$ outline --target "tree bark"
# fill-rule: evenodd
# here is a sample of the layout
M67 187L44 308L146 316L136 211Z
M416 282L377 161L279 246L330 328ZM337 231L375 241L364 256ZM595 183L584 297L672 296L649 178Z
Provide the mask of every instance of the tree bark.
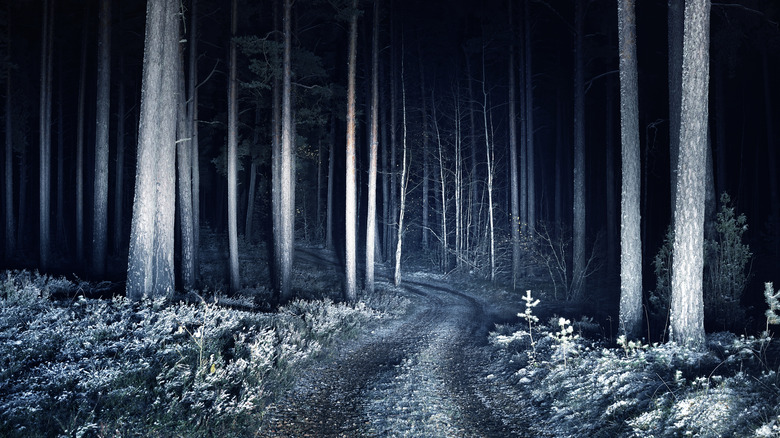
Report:
M517 134L515 109L516 105L515 98L515 69L514 54L515 50L514 41L515 41L514 34L512 2L509 2L509 11L508 15L512 32L512 42L509 49L509 66L508 70L509 86L509 94L508 98L509 108L509 145L511 216L510 221L512 245L512 282L513 288L515 287L519 276L521 255L520 246L520 233L519 184L517 164Z
M237 47L236 43L237 17L237 0L233 0L232 5L229 84L228 136L227 171L228 232L229 254L230 288L234 293L240 289L237 225L237 143L237 89L238 85L236 77L237 69Z
M771 218L775 221L780 221L780 205L777 203L780 198L780 190L778 187L778 177L776 173L777 167L777 152L774 135L774 125L775 121L771 96L771 84L774 80L770 76L768 60L768 56L765 50L762 54L763 84L764 88L764 105L766 121L767 153L769 167L767 174L769 179L770 199L775 200L770 203ZM774 240L773 250L776 257L780 254L780 238L776 237Z
M390 165L389 174L390 184L389 215L394 218L397 217L398 184L397 153L397 133L396 129L397 99L397 62L395 52L396 43L395 38L395 31L391 17L391 49L390 53L391 61L390 98ZM388 258L389 258L398 238L396 227L391 227L388 237Z
M326 249L333 250L333 211L334 169L335 142L336 144L335 131L336 117L334 113L331 117L330 128L330 138L331 140L328 155L328 171L327 194L326 230L326 240L325 245Z
M670 153L670 177L672 224L674 222L677 183L680 136L682 85L683 35L684 27L684 0L668 0L668 7L668 58L669 131Z
M675 234L672 270L671 298L670 341L700 348L704 342L702 281L703 277L703 240L704 224L708 104L710 3L706 0L691 0L686 2L683 47L683 64L679 162L675 209Z
M89 8L85 7L84 12L81 51L77 115L76 166L76 204L75 208L76 212L76 256L79 263L85 263L84 210L84 168L85 118L86 66L87 53Z
M39 169L40 175L39 198L39 250L40 266L43 271L49 268L50 246L50 197L51 175L51 87L53 43L53 12L54 6L50 0L44 0L42 34L41 67L41 76L39 131Z
M161 0L148 3L142 83L142 97L140 110L136 177L128 261L127 296L136 301L145 297L169 296L174 290L173 246L175 205L175 172L176 102L175 97L179 31L178 22L178 2L174 0Z
M394 279L395 286L401 285L401 266L402 246L404 231L404 221L408 183L408 165L407 160L411 161L408 153L407 140L406 93L405 89L404 68L404 50L402 41L401 52L401 64L400 68L401 84L402 110L402 128L403 132L402 141L402 158L400 179L399 184L400 197L398 226L396 234L397 235L395 252ZM397 79L393 76L393 81Z
M376 219L377 166L378 156L378 115L379 109L378 78L379 59L378 55L379 11L379 0L374 0L373 10L374 16L372 39L372 72L371 87L370 142L368 183L366 223L366 252L365 281L365 293L374 293L374 263L375 253Z
M64 170L65 155L64 144L64 129L63 86L62 61L60 61L58 70L58 79L59 85L58 89L57 128L57 177L56 208L55 216L56 218L56 229L55 238L56 245L61 254L67 254L67 245L65 219L66 215L65 211L64 192L65 179Z
M382 255L384 260L389 259L390 249L391 222L390 195L390 180L389 175L391 171L389 167L388 150L387 106L384 101L384 92L381 97L382 101L382 105L380 105L380 137L382 180L382 221L383 225L382 234ZM386 75L384 75L384 65L380 70L380 75L382 80L386 80Z
M485 48L483 46L483 58L482 62L483 72L482 90L483 98L483 117L485 136L485 147L487 171L486 180L488 200L489 241L490 247L490 279L493 283L496 278L495 238L494 221L493 190L493 174L494 172L493 147L490 140L490 131L488 123L488 94L486 90L486 80L484 56L484 52Z
M429 193L430 189L429 184L430 177L429 172L429 159L428 155L429 143L429 138L427 106L425 78L422 60L424 56L418 44L421 95L422 113L422 119L421 123L422 129L422 150L423 164L422 187L421 202L422 200L422 213L421 224L422 248L426 250L429 246L429 234L430 230L429 223Z
M611 76L607 79L607 87L605 111L606 130L605 149L605 173L606 235L606 270L609 283L617 277L619 269L619 263L617 258L618 244L617 236L618 232L615 187L615 153L614 130L614 100L613 96L614 82Z
M250 154L250 177L247 204L245 227L245 237L248 243L253 241L253 225L254 207L256 196L257 163L254 154ZM258 148L260 141L260 125L261 121L260 114L260 101L256 101L255 120L255 125L253 128L253 148ZM319 214L319 200L320 196L319 174L319 161L318 163L318 187L317 191L318 207L318 216Z
M525 3L524 49L525 53L524 65L525 71L525 99L526 103L525 108L526 119L525 124L526 146L526 157L527 201L527 224L529 232L533 233L536 223L535 180L535 149L534 145L533 90L531 35L530 2L527 0Z
M586 268L585 249L586 215L585 192L585 154L584 67L584 49L583 44L584 34L585 2L577 1L575 7L575 38L574 101L574 135L573 206L573 249L571 297L576 299L580 296Z
M287 302L291 297L291 280L294 246L294 183L293 172L294 168L293 143L293 124L291 102L291 13L291 0L284 0L284 15L283 19L284 37L282 90L281 144L279 166L280 188L279 196L281 217L280 228L280 249L279 253L280 267L280 302Z
M356 220L357 216L356 199L356 161L355 132L356 128L355 107L357 24L358 15L357 0L353 0L349 29L348 70L347 113L346 162L346 188L345 211L345 249L346 271L346 292L345 299L349 302L355 301L357 296L356 240Z
M439 204L441 223L441 237L440 241L441 245L441 256L440 267L442 271L446 271L449 265L448 256L449 252L448 241L447 214L447 206L446 202L447 196L447 183L445 171L444 148L439 129L434 92L432 90L431 97L434 127L436 135L438 150L438 157L439 171L438 180L440 192Z
M631 340L640 337L642 317L642 263L640 219L640 154L639 119L635 5L634 0L619 0L618 5L618 20L620 83L622 166L621 207L621 288L619 317L620 323L619 331Z
M186 290L190 290L194 287L193 240L192 197L192 183L191 179L192 171L192 158L191 135L189 131L190 126L188 119L185 89L183 53L179 55L178 91L178 124L177 128L178 134L176 143L177 155L177 170L179 217L181 241L181 271L182 287Z
M5 161L5 193L4 205L5 223L5 239L4 244L5 260L7 261L14 256L15 248L14 220L13 213L13 138L11 109L12 107L12 92L11 45L11 30L10 9L10 2L7 5L8 16L7 31L7 50L9 54L6 71L5 128L5 151L4 155Z
M92 271L99 278L105 274L107 251L108 183L109 135L110 105L111 43L111 0L100 0L99 22L96 113L95 168L94 181L92 259Z
M124 226L123 222L124 192L125 128L125 88L123 78L123 73L124 65L123 58L120 54L119 65L119 82L118 87L116 147L115 177L114 196L113 253L118 256L124 247Z
M193 261L194 281L198 282L199 274L200 210L200 184L199 161L198 128L197 122L198 118L197 57L198 58L197 44L198 32L197 34L198 22L197 10L198 0L192 0L191 9L191 26L189 67L188 86L189 90L188 117L192 151L191 155L192 201L193 245Z

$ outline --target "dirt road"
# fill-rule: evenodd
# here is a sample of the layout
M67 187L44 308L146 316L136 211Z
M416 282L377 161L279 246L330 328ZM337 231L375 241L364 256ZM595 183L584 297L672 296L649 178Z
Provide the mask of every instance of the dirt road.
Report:
M477 297L459 291L457 286L422 275L404 281L403 287L413 300L413 310L407 317L389 324L352 345L347 345L339 354L307 371L282 400L270 407L265 426L260 432L260 436L340 436L349 437L372 436L424 436L428 437L477 436L499 437L523 435L517 425L502 419L502 415L490 406L496 406L495 398L489 395L486 371L489 359L485 353L486 334L496 322L516 313L516 309L493 309ZM321 256L304 250L299 256L310 259ZM322 264L335 262L323 260Z

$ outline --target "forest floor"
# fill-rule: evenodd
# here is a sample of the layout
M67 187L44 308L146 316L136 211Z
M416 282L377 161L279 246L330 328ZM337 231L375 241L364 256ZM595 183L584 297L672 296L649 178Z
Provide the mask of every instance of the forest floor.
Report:
M273 308L265 246L240 243L242 292L224 295L226 241L210 231L202 234L202 290L171 299L132 302L114 293L122 284L88 282L25 271L5 271L0 279L0 436L315 437L409 436L414 437L489 437L780 436L780 344L769 332L755 337L724 332L708 334L706 349L692 350L671 344L653 344L614 338L607 318L589 318L587 305L557 301L543 292L544 280L525 294L463 274L441 274L408 268L399 287L392 285L388 266L379 265L375 294L359 293L357 303L342 303L343 267L335 253L314 247L297 246L293 279L295 301Z

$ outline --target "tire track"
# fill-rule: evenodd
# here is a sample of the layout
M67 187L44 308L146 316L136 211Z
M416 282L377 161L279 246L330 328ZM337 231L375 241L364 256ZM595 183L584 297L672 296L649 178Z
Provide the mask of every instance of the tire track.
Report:
M338 436L342 437L373 436L511 436L518 434L482 401L486 393L483 373L489 360L481 348L485 345L487 333L496 318L480 300L440 281L415 278L405 280L402 287L416 301L410 315L349 346L335 357L306 371L301 379L285 397L269 407L264 426L258 436ZM326 258L310 249L298 249L299 259L318 266L341 269L336 260Z

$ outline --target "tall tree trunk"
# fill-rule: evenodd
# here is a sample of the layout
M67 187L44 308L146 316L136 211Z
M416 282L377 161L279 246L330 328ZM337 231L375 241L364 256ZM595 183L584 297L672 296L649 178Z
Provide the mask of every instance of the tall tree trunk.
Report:
M770 195L771 216L773 220L780 221L780 205L777 200L780 200L780 190L778 187L778 177L776 173L777 167L777 150L774 135L774 125L775 121L771 96L771 84L773 80L770 76L768 61L768 56L765 49L762 54L763 81L764 91L764 105L766 121L765 121L767 141L768 159L768 172ZM780 237L774 238L774 253L776 257L780 255Z
M356 240L356 222L357 218L356 197L356 160L355 133L356 129L355 106L357 27L358 10L357 5L357 0L353 0L350 22L349 33L348 71L347 110L346 164L346 188L345 211L345 249L346 271L346 300L352 302L356 300L357 294Z
M478 205L477 206L478 192L477 159L477 143L475 113L475 99L472 86L473 78L468 53L466 53L465 59L466 59L469 106L469 134L471 150L471 175L469 184L470 190L470 220L466 227L471 224L471 232L466 234L466 252L468 253L472 245L476 246L477 238L479 234L480 225Z
M710 2L706 0L691 0L686 2L683 47L683 64L680 136L680 149L678 165L678 183L675 206L674 251L672 266L670 340L678 343L696 347L702 346L704 342L703 309L703 242L704 224L708 103Z
M448 257L449 252L448 241L447 216L447 207L446 203L447 195L446 189L447 183L445 171L444 148L439 129L434 92L432 91L431 96L433 119L437 142L438 150L438 158L439 170L438 181L440 185L440 201L439 205L441 221L441 257L440 268L444 271L448 268L449 264Z
M193 263L194 279L197 283L199 276L200 209L200 185L199 162L198 127L197 123L198 115L197 62L198 57L197 46L197 40L198 36L197 29L198 18L197 13L198 0L192 0L191 9L191 34L189 39L190 47L188 86L189 90L188 119L190 125L188 130L191 137L191 177L193 237Z
M10 9L10 2L7 5L7 16L9 19L7 25L7 48L9 55L6 71L5 128L5 151L4 155L5 161L5 192L4 206L5 222L5 239L4 244L5 260L7 261L14 255L15 249L15 242L13 210L13 143L12 118L11 114L12 102L11 94L12 90L11 47L11 30Z
M454 177L455 183L455 246L456 268L461 269L463 260L462 255L464 240L466 233L464 229L463 194L463 168L462 145L461 115L460 106L461 102L459 88L456 88L454 99L455 115L454 119L455 125L454 129L455 133L455 173Z
M378 113L379 107L378 78L379 58L378 54L379 12L379 0L374 0L373 10L374 14L372 41L372 62L370 132L370 143L369 164L366 223L366 246L365 287L366 293L374 293L374 268L376 225L376 207L378 144Z
M639 119L635 5L634 0L619 0L618 8L621 122L622 168L621 204L621 289L619 317L621 333L630 339L638 338L641 332L642 312L642 259L640 231L640 154Z
M148 3L142 83L142 100L140 109L136 177L128 261L127 296L134 300L149 297L167 296L174 291L174 274L173 257L175 201L175 152L177 103L175 99L177 75L177 64L179 37L178 6L177 0L162 0Z
M107 251L108 179L109 143L111 50L111 0L100 0L99 23L97 80L95 164L93 210L92 271L99 278L105 274Z
M716 153L715 158L716 163L715 167L716 173L716 192L717 196L727 191L726 158L726 152L728 147L726 144L726 119L725 84L724 71L726 67L720 62L716 62L716 68L712 69L715 95L715 119L715 149ZM765 90L765 98L768 98ZM764 80L767 81L766 75ZM777 203L772 203L773 206Z
M519 184L517 164L517 133L515 108L516 104L515 99L515 71L514 52L515 54L512 2L509 2L509 11L508 15L512 32L512 42L509 49L509 65L508 69L509 87L509 94L508 98L509 108L509 142L511 217L510 221L512 245L512 282L513 288L515 287L519 276L521 255L520 246L520 231Z
M283 19L284 37L282 91L281 142L279 166L280 186L280 191L279 195L281 219L280 234L280 302L287 302L291 297L291 280L294 246L294 181L293 172L294 168L293 153L293 123L291 103L291 12L292 4L291 0L284 0L284 15Z
M429 245L429 234L430 230L428 218L429 214L429 182L430 178L429 171L429 163L428 150L429 138L427 106L425 78L422 60L424 56L418 44L421 95L422 113L422 153L423 159L422 196L422 248L427 249Z
M670 179L672 223L674 222L677 183L680 137L682 82L682 76L684 16L685 0L668 0L668 24L667 28L668 36L668 59L669 131L670 153Z
M486 90L486 80L484 56L484 52L485 48L483 46L483 57L482 61L483 73L482 89L483 99L483 116L485 135L485 146L487 170L486 179L487 184L488 206L490 256L490 278L491 282L495 282L496 272L495 246L494 229L493 183L494 164L493 157L493 148L490 139L490 131L488 123L488 113L489 107L488 94Z
M611 76L607 80L607 87L605 111L606 130L605 149L605 166L606 170L605 174L606 234L606 269L608 280L610 283L617 275L618 268L617 253L618 246L617 239L618 229L617 220L618 214L616 210L615 179L615 169L614 120L614 100L613 95L614 85L614 81Z
M183 53L179 55L178 91L178 124L177 129L178 133L176 145L177 153L177 170L179 217L181 241L181 272L182 286L186 291L194 288L195 278L193 260L193 231L192 208L192 183L191 179L192 171L192 158L191 135L189 131L190 125L188 119L185 89Z
M64 130L63 85L62 62L60 61L58 71L58 83L57 134L57 182L56 205L56 244L62 254L67 254L67 245L65 219L64 186L65 184L64 165L65 160L64 141Z
M26 201L27 193L28 165L28 153L27 148L22 148L22 151L20 155L20 160L18 208L17 212L18 216L16 237L17 235L16 249L17 253L23 252L28 238L26 235L26 221L27 205Z
M118 72L120 77L118 81L117 112L116 151L115 174L114 199L114 211L113 226L114 230L113 243L113 253L118 256L122 250L124 241L123 223L124 191L125 129L125 88L123 78L123 73L124 65L123 56L120 55Z
M316 223L316 237L319 241L323 236L323 222L322 201L323 173L324 160L322 155L324 155L322 141L323 133L319 131L317 143L317 166L316 199L316 215L315 219Z
M227 175L228 230L230 287L234 293L240 289L237 225L237 119L237 88L238 84L236 79L237 65L237 47L236 43L237 17L237 0L232 0L230 57L229 86L228 132Z
M530 2L526 0L525 5L524 47L525 55L524 63L525 73L524 77L525 81L525 99L526 103L525 108L526 120L525 124L526 146L526 156L527 202L527 224L531 233L534 229L536 224L535 161L534 130L533 107L534 109L533 96L531 34Z
M576 40L575 49L574 90L574 134L573 223L573 249L571 297L578 298L581 292L586 269L585 250L586 215L585 192L585 147L584 58L584 51L583 42L584 36L585 2L577 1L575 5L575 34Z
M39 248L40 266L43 271L49 268L50 246L50 197L51 175L51 88L53 41L53 12L54 6L50 0L44 0L43 15L41 63L41 77L39 131L39 167L40 175L39 198L40 203L39 214Z
M252 242L253 238L253 225L254 207L256 196L257 163L254 154L250 154L250 160L251 162L249 171L250 175L245 226L245 235L247 242ZM258 99L256 103L255 118L255 125L253 128L253 144L252 148L256 150L259 146L260 140L260 127L261 121L260 112L260 100ZM320 192L319 169L320 165L318 161L318 188L317 192L318 208L318 217L319 215L319 204Z
M411 158L407 146L407 135L406 98L404 71L404 46L402 41L401 50L401 65L400 69L401 83L402 111L402 128L403 132L402 141L402 158L400 180L399 184L400 198L398 226L396 234L397 235L395 252L394 281L395 286L401 285L401 267L402 245L404 234L404 220L406 204L406 199L409 179L408 174L408 169ZM395 74L392 80L396 80Z
M523 235L527 230L529 226L528 207L528 171L529 167L528 160L528 150L527 143L528 139L527 130L527 101L525 97L526 73L525 65L526 61L526 54L524 47L527 43L525 40L524 30L526 25L524 18L519 23L521 39L518 50L519 62L518 74L519 91L519 109L520 129L518 182L519 186L519 210L520 235Z
M328 156L327 208L326 217L326 228L325 245L326 249L333 250L333 212L334 168L335 143L336 145L335 130L336 118L335 114L332 114L330 124L330 142Z
M556 93L556 120L555 153L554 178L555 178L554 199L554 221L558 226L562 226L564 221L563 214L563 173L562 169L564 158L563 120L564 116L564 101L560 88Z
M390 100L390 167L389 171L390 185L390 191L389 208L393 223L397 215L398 186L397 151L397 132L396 128L397 100L397 60L395 55L396 51L395 31L391 17L391 49L390 53L391 61ZM389 258L398 238L397 229L393 226L389 232L388 241L388 258ZM392 224L397 226L397 223Z
M85 102L86 82L86 59L87 51L88 7L84 8L84 27L82 37L78 97L77 118L76 163L76 204L75 208L76 212L76 257L79 263L83 263L85 258L84 247L84 151Z
M389 174L391 170L389 167L388 153L387 114L387 106L384 101L385 95L382 93L382 105L380 105L380 135L382 190L382 221L383 225L382 234L382 255L384 260L389 260L391 227L390 190ZM384 65L380 70L380 75L382 80L386 80L386 76L384 73Z

